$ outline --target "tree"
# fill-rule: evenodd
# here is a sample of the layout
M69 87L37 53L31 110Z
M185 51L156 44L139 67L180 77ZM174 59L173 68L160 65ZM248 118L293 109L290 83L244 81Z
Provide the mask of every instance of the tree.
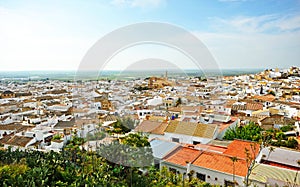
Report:
M235 187L235 182L236 184L235 179L235 162L239 161L238 160L238 158L236 157L230 157L231 160L233 164L233 182Z
M236 126L227 130L224 136L225 141L226 140L232 140L237 139L248 140L265 144L276 146L282 146L290 148L294 148L294 149L298 147L298 141L291 137L289 139L281 130L275 129L269 129L265 131L260 127L251 121L249 124L240 127Z
M236 126L226 131L224 138L226 140L231 140L238 139L254 141L259 141L262 137L261 138L261 133L263 129L254 123L252 122L249 123L249 124L240 127Z
M294 149L298 147L298 141L294 138L292 137L290 138L286 141L285 142L284 146L288 147L289 148L294 148Z
M276 95L275 91L271 90L268 92L268 93L274 96L276 96Z
M121 118L121 124L129 129L134 129L135 127L135 123L137 122L133 119L129 117L123 117L125 118Z
M294 126L290 124L289 125L285 125L281 127L280 128L281 131L284 132L290 131L294 130Z
M137 133L133 133L112 142L108 144L100 146L97 151L101 156L107 159L111 162L119 165L135 167L141 167L148 166L152 165L153 161L153 157L152 150L148 141L148 137Z
M51 151L49 152L29 151L18 151L13 152L9 150L0 150L0 184L3 186L181 186L183 183L181 176L173 173L164 168L160 171L153 166L143 168L147 172L141 172L141 168L121 166L108 161L99 154L79 150L72 152L68 149L66 149L60 153ZM187 186L213 186L203 182L196 178L191 179L185 179L184 182ZM71 156L73 154L77 155L74 161Z
M247 173L245 179L245 183L246 187L248 187L250 184L249 178L252 172L252 171L260 164L256 162L256 157L259 155L263 148L268 147L269 145L267 141L263 142L260 140L259 146L258 148L257 143L250 144L250 149L245 148L246 161L247 167ZM269 153L267 159L268 159L271 153L274 152L275 148L273 147L269 147ZM257 150L258 149L260 150Z
M138 133L133 133L131 134L130 134L121 139L122 144L123 144L135 147L144 147L148 146L149 148L150 144L148 140L148 137Z
M134 127L134 120L133 120L130 118L125 118L123 119L118 119L113 125L113 127L114 129L110 131L111 133L124 134L130 132Z
M297 180L299 173L300 170L298 169L296 173L293 181L287 181L287 186L290 187L297 187L298 185L297 184ZM300 165L300 160L297 160L297 163L299 167Z

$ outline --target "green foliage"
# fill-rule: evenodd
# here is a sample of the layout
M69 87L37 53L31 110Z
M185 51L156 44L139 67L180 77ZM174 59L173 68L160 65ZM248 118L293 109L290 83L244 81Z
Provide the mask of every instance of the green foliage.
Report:
M261 138L261 133L263 129L257 125L251 122L247 125L240 127L237 126L226 131L224 138L225 140L229 140L240 139L254 141L259 141L262 137Z
M87 140L91 141L98 140L102 140L106 136L104 132L97 132L93 134L87 134Z
M283 132L285 132L294 130L294 126L292 125L286 125L284 126L283 126L279 129Z
M160 171L152 166L144 167L129 167L121 165L115 162L111 162L106 159L104 152L109 151L107 156L111 156L121 154L120 158L124 158L132 162L139 162L144 164L153 158L151 148L149 142L147 141L148 137L140 134L131 134L126 136L120 141L113 142L116 146L109 145L105 150L102 145L98 152L88 152L79 148L84 143L84 139L75 136L61 152L42 152L30 150L26 151L22 151L18 150L14 151L10 149L6 150L0 150L0 184L3 186L123 186L155 186L159 187L166 186L212 186L195 178L187 178L183 180L182 175L177 175L164 168ZM138 149L144 151L142 157L137 153ZM129 155L129 159L124 157Z
M285 145L281 145L289 148L293 148L294 149L298 147L298 143L296 139L292 138L288 139L286 142L285 140Z
M130 132L134 127L134 120L133 120L130 118L124 118L122 119L118 119L113 125L113 130L110 130L109 133L125 134L126 133Z
M113 141L112 143L100 146L97 151L100 154L105 158L106 158L111 162L121 164L127 166L141 167L145 166L149 166L153 164L153 159L152 150L148 141L148 138L139 134L130 134L120 139L120 141Z
M124 144L135 147L144 147L148 146L149 148L150 144L148 140L148 137L137 133L133 133L131 134L130 134L121 139L122 144Z
M55 134L52 138L52 140L60 140L61 138L62 137L58 134Z
M129 129L134 129L135 127L135 122L132 118L128 117L125 117L120 119L121 124Z
M249 124L242 127L235 127L228 130L225 134L224 139L229 140L240 139L261 142L265 144L269 144L275 146L281 146L290 148L294 148L294 149L298 147L298 143L294 138L290 138L288 139L286 135L285 136L284 131L276 129L270 129L265 131L257 125L253 123L249 123ZM283 129L288 131L293 126L284 126Z
M108 162L108 161L98 154L77 150L74 152L70 152L70 149L66 149L60 153L55 152L21 151L0 150L0 157L3 158L0 162L0 183L4 186L158 186L182 186L182 176L169 172L165 167L161 172L153 167L142 168L147 172L143 173L137 168L132 168ZM210 186L210 185L202 182L195 178L193 179L184 179L185 186ZM77 159L73 160L71 154L75 154Z
M271 90L268 92L268 93L274 96L276 96L276 95L275 91Z
M72 140L71 140L67 143L75 146L78 145L83 145L85 141L84 138L79 137L77 136L73 136Z

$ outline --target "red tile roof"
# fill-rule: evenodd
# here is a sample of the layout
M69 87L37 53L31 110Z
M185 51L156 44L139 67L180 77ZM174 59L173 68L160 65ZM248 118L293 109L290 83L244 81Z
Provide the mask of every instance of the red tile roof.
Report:
M181 149L176 149L178 150L174 152L169 154L165 159L167 162L183 166L186 166L188 162L192 162L199 156L202 151L201 151L194 149L186 147L182 147Z
M254 142L247 141L241 140L234 140L233 142L228 145L227 149L224 153L224 154L240 158L244 158L245 159L247 157L245 151L245 149L248 149L250 154L251 154L253 158L257 156L258 153L260 148L259 149L259 144L258 144Z
M225 155L217 153L209 152L203 152L192 164L196 166L198 166L204 168L230 174L233 174L233 163L230 156ZM247 164L245 160L246 159L239 159L234 163L235 167L235 175L240 176L246 176L247 172Z
M150 132L154 130L160 126L161 124L161 122L146 120L145 120L141 122L142 123L138 125L135 129L135 131L140 132Z
M294 166L291 166L283 164L270 161L264 161L261 163L265 164L277 167L284 168L292 170L298 171L299 168Z
M269 94L267 95L262 96L256 95L252 98L260 100L265 102L266 101L272 102L273 101L276 99L275 96Z
M216 152L223 153L226 149L227 151L227 147L213 145L201 144L196 144L198 145L194 145L197 149L204 150L212 152Z
M264 109L263 108L263 104L259 103L247 103L246 105L246 109L249 110L254 110L255 111Z

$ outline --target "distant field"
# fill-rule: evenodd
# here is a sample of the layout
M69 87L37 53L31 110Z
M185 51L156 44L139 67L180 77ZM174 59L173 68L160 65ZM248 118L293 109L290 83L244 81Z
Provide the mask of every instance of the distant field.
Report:
M76 76L76 80L92 80L107 79L111 80L116 79L125 79L145 78L151 76L165 76L166 71L156 70L158 71L105 71L101 72L93 71L85 71L81 72L71 71L14 71L0 72L0 80L4 81L7 80L23 81L44 80L57 80L72 81ZM204 76L224 75L222 76L234 75L249 74L256 73L262 71L262 69L227 69L220 72L213 70L207 70L204 72L197 70L188 70L176 71L172 70L167 72L168 77Z

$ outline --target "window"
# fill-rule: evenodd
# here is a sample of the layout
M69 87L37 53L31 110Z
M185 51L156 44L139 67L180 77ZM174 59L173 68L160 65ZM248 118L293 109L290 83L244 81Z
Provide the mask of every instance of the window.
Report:
M225 180L224 183L225 187L234 187L234 185L235 187L234 182Z
M199 180L204 181L205 181L205 179L206 175L200 173L196 173L196 176Z
M177 170L174 168L169 168L169 171L175 174L176 174Z
M216 182L218 179L216 176L215 178Z
M172 141L175 142L179 143L179 138L172 138Z
M196 145L202 143L198 141L193 141L193 145Z

